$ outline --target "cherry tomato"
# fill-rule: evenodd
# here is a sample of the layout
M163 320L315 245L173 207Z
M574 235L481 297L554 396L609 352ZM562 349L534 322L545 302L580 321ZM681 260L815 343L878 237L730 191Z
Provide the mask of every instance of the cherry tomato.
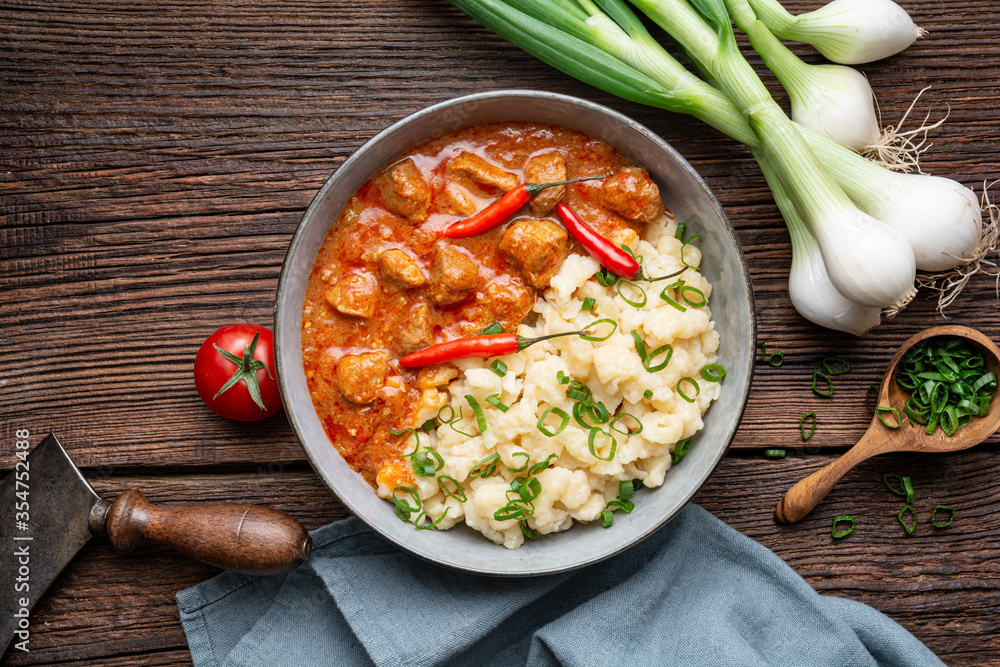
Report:
M266 328L250 324L232 324L220 328L207 338L197 353L194 364L195 384L200 397L210 409L225 418L240 421L255 421L271 416L283 408L275 372L272 332Z

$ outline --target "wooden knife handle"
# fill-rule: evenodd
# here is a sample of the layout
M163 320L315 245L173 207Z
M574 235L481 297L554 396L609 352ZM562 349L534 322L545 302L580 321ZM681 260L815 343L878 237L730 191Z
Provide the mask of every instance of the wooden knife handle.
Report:
M153 506L138 489L131 489L117 498L108 510L104 524L105 533L120 553L129 553L139 546L152 543L168 546L196 559L219 567L247 574L264 575L281 573L291 569L308 558L311 548L311 539L299 522L285 513L263 506L231 504L199 505L175 508Z

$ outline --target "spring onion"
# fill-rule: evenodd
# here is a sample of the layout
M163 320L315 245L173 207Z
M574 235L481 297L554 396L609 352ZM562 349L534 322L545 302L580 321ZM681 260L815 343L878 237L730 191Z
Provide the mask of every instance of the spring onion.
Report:
M774 448L764 450L764 457L769 458L784 458L786 455L786 449Z
M485 433L488 427L487 421L483 410L476 398L471 395L466 395L465 398L472 409L474 414L479 432L481 434Z
M905 49L924 33L915 25L905 10L891 0L835 0L817 10L795 16L788 13L777 0L749 0L762 22L777 36L783 39L810 44L830 61L842 64L863 64L891 56Z
M693 378L685 376L679 380L675 388L677 394L688 403L693 403L698 395L700 395L700 387L697 382ZM684 392L680 385L685 382L686 382L693 387L694 395L690 396Z
M880 140L880 130L874 104L874 95L867 79L859 72L849 67L831 64L811 65L804 62L777 39L763 22L758 21L754 11L745 0L725 0L730 14L741 30L747 34L753 47L786 89L790 99L792 120L853 150L860 151Z
M834 517L831 529L831 534L834 539L839 539L847 536L852 533L855 527L855 518L851 515L839 515ZM845 523L849 524L847 528L838 529L838 524Z
M610 429L615 431L624 435L634 435L642 432L644 428L643 423L637 418L629 413L623 412L615 416L611 421L609 425ZM635 425L634 429L629 429L628 427L620 428L617 425L619 421L626 418L632 420Z
M583 81L630 100L668 110L694 115L752 147L774 157L792 199L821 249L833 286L850 301L877 308L902 308L912 296L915 260L900 232L869 217L875 200L900 200L893 190L884 191L859 175L874 168L891 180L892 174L830 140L803 128L796 133L777 109L745 62L739 63L722 2L699 0L699 8L710 17L714 28L681 0L643 0L637 4L676 39L695 62L726 90L726 95L688 72L656 43L633 13L618 0L520 0L515 7L500 0L450 0L454 4L522 48ZM868 185L868 203L855 191ZM844 195L845 190L866 215L860 213ZM829 172L827 178L810 149ZM953 253L961 262L966 253Z
M915 530L917 522L917 516L914 509L907 503L897 514L897 519L908 535L912 535ZM912 520L910 524L904 519L904 515L908 512Z
M896 384L911 394L903 408L912 421L925 426L928 435L932 435L939 426L947 437L988 412L997 384L996 374L986 369L984 356L960 338L937 337L920 342L908 352L896 374Z
M715 363L710 363L702 368L699 373L703 379L709 382L721 382L726 376L726 370L722 365Z
M503 332L503 327L501 323L497 322L494 322L489 325L481 330L477 335L481 336L486 335L493 335L498 334Z
M515 468L507 467L508 472L517 473L527 471L530 459L530 456L527 452L519 451L515 452L511 455L511 458L520 457L524 458L524 463L519 467Z
M467 495L458 482L451 476L442 475L437 478L437 482L439 487L443 493L456 500L463 503L467 501ZM451 487L445 482L450 482L452 486Z
M830 535L836 540L849 535L854 532L854 517L849 514L843 514L833 517L833 526L830 527ZM837 531L837 524L841 523L845 523L848 524L847 528L842 528Z
M770 366L775 367L780 367L783 362L783 358L784 354L782 350L771 354L768 360Z
M492 372L501 377L505 376L508 370L507 364L496 358L491 364L489 368Z
M817 417L815 411L810 411L800 418L799 423L801 439L804 441L808 441L815 433L817 426ZM807 434L805 423L811 417L811 426Z
M786 222L792 244L792 261L789 276L789 296L795 310L806 319L823 327L861 336L881 323L881 308L863 305L850 300L837 291L831 280L819 245L807 228L786 191L775 168L767 158L760 156L758 160L776 202Z
M496 408L505 413L509 411L510 408L500 400L499 395L494 394L486 397L485 400L486 402Z
M691 445L691 438L686 438L676 443L674 449L671 453L671 464L677 464L685 457L689 450Z
M594 298L590 297L584 299L580 310L587 312L593 312L595 307L596 302Z
M479 477L484 479L490 477L495 473L497 464L501 458L499 454L494 453L478 461L470 470L467 477Z
M592 456L597 459L603 461L610 461L614 459L617 449L617 440L610 432L610 430L606 432L597 426L590 429L588 437L588 448ZM608 454L602 457L597 452L596 438L600 435L610 440L610 444L608 447Z
M913 503L915 496L910 476L902 476L895 474L884 474L883 481L889 491L896 495L906 499L907 504Z
M569 414L557 407L549 407L542 415L536 425L537 429L544 435L548 437L553 437L561 433L570 424L570 419ZM554 431L544 424L550 414L554 414L562 420L560 424Z
M955 515L954 507L941 505L936 505L932 511L930 522L935 528L945 528L951 524ZM947 521L943 523L941 523L935 520L936 513L940 510L947 511L949 514Z
M831 378L824 373L819 371L815 371L812 376L812 383L811 387L813 392L820 396L827 397L832 397L834 393L834 387ZM817 384L821 378L826 384L826 390L820 390L817 385Z

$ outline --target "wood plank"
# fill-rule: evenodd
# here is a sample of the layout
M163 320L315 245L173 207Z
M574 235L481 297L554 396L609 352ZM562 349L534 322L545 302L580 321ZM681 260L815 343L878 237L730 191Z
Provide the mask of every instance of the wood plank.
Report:
M821 593L854 599L873 606L906 627L947 662L986 664L1000 659L1000 620L992 612L1000 602L1000 523L995 511L1000 492L984 483L1000 474L1000 460L994 447L944 456L897 455L869 461L848 475L832 495L799 525L778 527L770 518L775 503L791 484L830 460L829 456L798 453L776 461L753 455L728 457L694 500L736 529L772 549ZM13 654L10 665L50 664L73 660L125 662L132 656L147 652L165 656L186 646L173 598L176 591L210 577L216 570L160 548L147 548L128 558L117 557L108 544L93 540L70 565L34 613L30 655ZM109 498L136 485L154 502L166 504L238 501L268 504L293 514L310 530L347 514L310 469L272 467L241 473L172 475L86 471L100 494ZM920 522L913 536L907 536L894 517L904 503L885 489L880 478L887 472L912 476ZM836 541L830 537L831 516L852 513L858 524L852 536ZM942 531L928 526L929 512L938 503L956 507L955 522Z

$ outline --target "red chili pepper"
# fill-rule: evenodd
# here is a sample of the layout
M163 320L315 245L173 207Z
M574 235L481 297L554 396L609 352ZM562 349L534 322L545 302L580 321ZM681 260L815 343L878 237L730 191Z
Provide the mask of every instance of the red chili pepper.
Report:
M476 235L499 225L509 219L529 201L530 197L547 188L578 182L604 178L599 176L594 176L541 184L528 183L520 184L507 192L498 200L483 210L466 219L453 223L441 232L441 236L448 238L460 238Z
M630 280L635 278L641 268L638 262L633 256L614 244L580 219L578 215L562 202L556 205L556 210L566 229L604 268L619 276Z
M537 342L563 336L584 334L586 331L571 331L533 338L527 338L511 333L478 336L457 339L432 345L402 357L398 360L402 366L409 368L427 366L465 358L486 358L505 355L520 351Z

